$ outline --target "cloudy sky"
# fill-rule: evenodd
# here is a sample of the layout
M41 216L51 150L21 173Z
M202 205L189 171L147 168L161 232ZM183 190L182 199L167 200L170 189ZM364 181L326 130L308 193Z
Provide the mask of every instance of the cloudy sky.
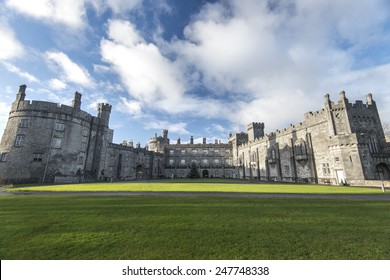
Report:
M115 130L114 141L131 140L145 145L151 136L167 128L172 142L181 137L183 143L193 135L196 140L206 136L210 142L216 138L226 142L229 133L245 130L246 124L253 121L264 122L267 133L302 121L304 112L323 109L323 96L330 92L332 100L337 102L340 90L345 90L350 101L365 100L365 95L371 91L378 105L383 122L390 122L390 0L230 0L223 1L185 0L0 0L0 132L5 127L10 106L21 83L27 85L27 100L45 100L70 105L75 91L83 93L82 108L95 116L97 103L104 102L114 105L109 126Z

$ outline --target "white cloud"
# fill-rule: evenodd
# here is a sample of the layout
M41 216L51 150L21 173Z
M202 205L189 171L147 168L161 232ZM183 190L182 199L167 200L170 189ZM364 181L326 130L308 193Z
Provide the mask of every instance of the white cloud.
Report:
M251 121L265 122L267 129L271 131L301 121L305 112L322 108L323 93L337 92L343 89L359 90L358 95L366 85L372 87L368 90L384 95L388 86L386 82L389 71L387 65L371 65L372 69L356 69L361 56L377 43L390 42L390 36L384 31L384 24L390 20L390 10L387 2L381 0L369 1L309 1L305 0L285 1L268 1L233 0L206 4L184 30L184 39L174 39L169 42L155 36L156 43L149 43L133 23L121 20L112 20L108 22L107 37L100 42L101 57L120 78L131 98L122 100L122 111L126 111L133 116L140 116L151 109L174 115L189 117L220 118L230 121L230 127L243 127ZM197 93L203 86L209 90L208 95ZM169 124L160 122L153 125L161 127ZM96 71L109 71L109 69L96 67ZM221 127L214 126L214 130L223 132Z
M95 64L93 65L94 71L94 72L98 73L102 73L102 74L111 72L111 68L105 65L101 65Z
M220 116L240 125L253 121L262 121L272 130L303 118L303 113L313 109L313 102L317 102L318 106L322 106L322 93L332 84L340 81L340 76L357 74L353 68L362 52L379 41L384 42L389 39L389 35L383 31L383 24L390 19L389 4L382 0L372 1L319 1L298 0L294 1L268 1L233 0L221 3L207 4L184 30L185 39L173 41L171 45L173 52L177 54L182 64L187 64L187 69L193 69L200 73L201 81L214 95L224 96L237 106L228 106L229 114L224 110L219 110ZM382 86L375 85L374 81L378 81L374 74L365 72L367 80L363 82L355 79L355 83L358 88L371 79L372 91L379 90ZM345 84L340 83L336 86L341 90Z
M0 102L0 133L3 134L3 130L5 129L8 119L9 114L11 107L8 103L1 101Z
M16 39L15 35L12 29L6 25L0 22L0 32L1 36L0 41L0 60L8 60L10 59L17 58L23 55L24 51L22 46L20 42Z
M140 6L143 1L144 0L89 0L95 9L99 12L101 12L109 8L110 9L116 14L123 14L128 12Z
M94 86L94 83L90 75L86 69L72 61L65 53L61 52L46 52L46 57L49 61L53 62L58 69L59 69L62 74L64 80L70 82L74 83L81 86L90 88Z
M163 128L168 129L168 131L172 133L176 133L182 135L186 135L191 134L187 131L186 126L187 128L187 123L182 122L174 123L167 121L160 120L156 119L153 120L148 122L145 122L145 128L148 129L159 129Z
M135 117L143 115L142 108L142 106L140 102L132 100L129 100L123 97L120 97L120 102L117 104L116 109L120 112L122 112L128 114Z
M23 78L28 80L30 82L37 82L39 81L36 77L31 74L20 69L14 65L10 63L6 62L2 62L2 63L8 71L14 73Z
M52 89L57 90L62 90L66 88L67 87L66 83L65 83L62 81L58 79L54 78L49 81L49 85Z
M86 12L85 7L85 1L75 0L36 0L32 1L18 0L6 0L6 5L11 8L20 13L31 17L36 19L45 21L51 23L62 24L72 28L82 28L84 25L84 20Z
M163 56L156 45L149 43L145 43L143 39L131 23L124 21L109 21L108 35L111 40L103 39L101 42L101 54L104 61L111 64L121 78L129 93L133 98L141 102L151 104L160 100L178 100L183 94L185 87L183 83L180 79L182 76L173 63Z

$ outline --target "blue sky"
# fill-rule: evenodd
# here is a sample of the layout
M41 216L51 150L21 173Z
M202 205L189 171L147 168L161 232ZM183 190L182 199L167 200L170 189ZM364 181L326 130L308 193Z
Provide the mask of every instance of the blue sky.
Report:
M5 128L9 110L20 84L27 84L27 100L45 100L70 105L75 91L83 93L82 108L95 116L97 103L102 102L113 104L110 126L114 131L114 142L118 143L128 139L146 145L150 137L168 128L170 138L174 143L179 136L186 143L192 134L197 141L205 137L212 143L216 138L226 142L229 132L242 132L250 121L264 122L267 133L302 121L304 112L323 109L323 96L329 92L333 101L338 102L338 92L344 89L350 101L365 100L366 93L372 93L380 111L382 122L390 123L390 0L316 0L263 0L190 1L178 0L0 0L0 132Z

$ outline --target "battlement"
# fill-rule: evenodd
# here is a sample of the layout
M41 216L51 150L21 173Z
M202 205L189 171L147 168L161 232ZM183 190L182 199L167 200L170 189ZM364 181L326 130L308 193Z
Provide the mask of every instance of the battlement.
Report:
M107 111L111 113L112 107L113 106L107 103L99 103L98 106L98 111Z
M72 115L77 118L87 121L91 121L92 117L89 113L83 111L79 111L75 112L73 107L67 105L50 102L42 101L38 101L22 100L24 101L19 101L18 106L11 109L11 114L19 112L26 112L31 111L44 113L64 115Z

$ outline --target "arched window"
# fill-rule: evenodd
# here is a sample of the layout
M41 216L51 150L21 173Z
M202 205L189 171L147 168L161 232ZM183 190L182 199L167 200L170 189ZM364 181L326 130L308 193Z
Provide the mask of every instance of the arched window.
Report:
M270 153L270 159L276 159L276 152L275 148L271 148Z
M369 138L369 147L370 153L377 153L379 152L377 138L375 134L371 134Z
M251 157L251 161L254 162L258 161L257 160L257 157L256 152L253 152Z
M303 139L299 139L295 142L294 146L295 154L298 155L306 155L307 153L306 147L306 143Z

